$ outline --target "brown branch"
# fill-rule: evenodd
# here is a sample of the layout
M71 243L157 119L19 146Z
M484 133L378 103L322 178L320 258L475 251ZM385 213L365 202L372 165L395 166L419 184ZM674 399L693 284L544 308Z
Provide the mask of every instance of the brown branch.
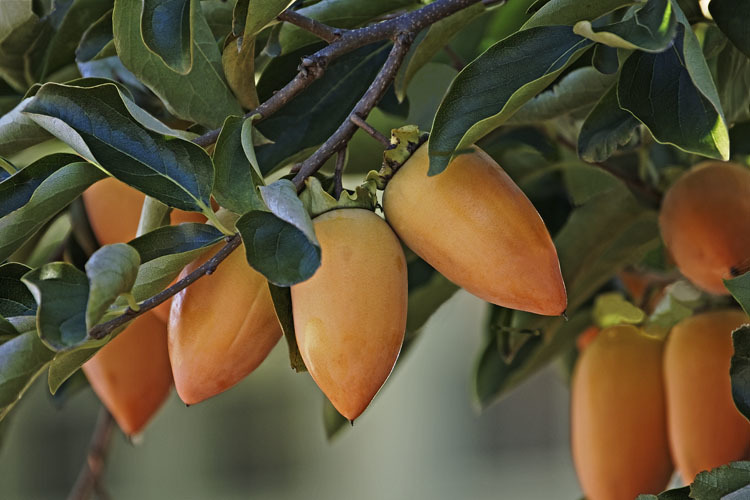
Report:
M349 116L349 120L364 131L369 135L379 142L385 147L390 146L390 140L384 135L374 128L361 117L357 114L352 114Z
M345 167L347 153L345 148L338 151L335 167L334 173L335 185L335 197L338 201L343 190L343 180L342 180L344 165Z
M109 447L113 433L114 427L114 420L106 408L102 407L100 411L90 443L85 462L68 497L68 500L85 500L89 499L94 491L103 489L100 481L103 473Z
M319 38L329 43L333 42L340 38L344 32L343 30L329 26L314 19L304 16L293 10L286 10L277 17L278 20L290 23L307 31Z

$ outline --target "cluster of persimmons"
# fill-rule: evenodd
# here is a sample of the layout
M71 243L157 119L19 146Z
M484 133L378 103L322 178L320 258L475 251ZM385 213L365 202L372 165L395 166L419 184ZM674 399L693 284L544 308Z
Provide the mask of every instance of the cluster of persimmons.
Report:
M684 483L690 483L699 472L748 457L750 450L750 423L735 406L732 396L730 362L733 354L732 331L749 320L742 310L724 308L699 312L677 323L666 336L650 335L642 328L632 325L611 326L599 332L595 326L584 332L582 350L574 372L572 388L572 452L579 480L588 500L631 500L641 493L657 494L666 488L675 467ZM713 294L728 294L723 281L747 270L750 256L750 170L736 164L711 162L697 165L677 180L666 193L660 211L659 223L664 243L682 274L698 287Z
M502 306L549 315L562 315L568 303L556 251L545 225L529 200L495 161L477 147L474 153L459 155L440 176L428 176L427 144L420 146L389 180L382 197L385 220L369 209L339 208L318 215L312 220L323 258L313 277L291 287L293 320L299 352L312 378L341 414L352 421L364 411L392 370L404 341L407 313L407 266L400 240L449 279L483 299ZM164 401L173 382L180 397L186 404L196 404L228 389L254 370L266 357L282 335L266 279L246 262L244 250L231 253L211 275L205 276L174 296L170 303L143 314L83 366L93 388L126 434L138 433ZM144 195L111 177L92 186L83 195L91 226L100 244L124 242L135 236ZM203 222L201 215L173 210L170 223ZM184 268L178 280L205 262L214 252L209 252ZM507 280L507 276L524 276L524 280Z

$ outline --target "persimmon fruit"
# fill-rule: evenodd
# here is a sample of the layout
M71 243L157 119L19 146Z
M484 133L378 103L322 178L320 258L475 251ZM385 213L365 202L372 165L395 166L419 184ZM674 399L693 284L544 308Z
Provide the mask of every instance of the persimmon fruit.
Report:
M678 268L691 282L709 292L716 294L729 294L722 280L747 271L750 264L750 170L737 164L717 162L706 162L698 165L678 179L665 194L659 216L659 222L663 239Z
M406 324L407 302L407 271L404 253L396 236L384 220L369 210L348 208L329 211L316 217L313 222L322 253L322 263L312 278L291 287L294 326L300 353L313 379L339 412L352 421L364 411L392 371L403 343Z
M647 335L638 327L631 325L620 325L603 329L581 354L574 371L572 386L571 417L571 440L574 463L583 492L589 500L631 500L641 493L658 493L666 487L673 469L669 452L666 407L662 374L663 341Z
M140 433L164 402L168 395L172 384L172 374L167 349L167 335L166 324L149 311L137 318L123 331L103 347L89 360L83 365L83 369L94 391L112 415L125 434L132 435Z
M177 393L186 404L195 404L229 389L260 365L281 337L282 333L274 308L266 279L246 263L243 246L230 254L212 274L203 277L174 296L169 317L169 352ZM214 252L208 252L184 268L179 279L187 275L208 260Z
M429 164L428 147L425 143L398 169L385 188L383 200L384 213L388 222L406 245L450 280L482 299L501 306L547 315L560 315L566 310L567 298L556 249L540 215L522 191L490 156L474 145L474 152L457 156L442 174L427 176Z
M746 458L750 449L750 422L739 412L733 401L729 371L733 349L731 332L749 319L740 310L717 310L696 315L682 321L673 327L667 339L664 356L664 375L668 415L669 438L674 460L684 482L689 483L700 472L737 460Z

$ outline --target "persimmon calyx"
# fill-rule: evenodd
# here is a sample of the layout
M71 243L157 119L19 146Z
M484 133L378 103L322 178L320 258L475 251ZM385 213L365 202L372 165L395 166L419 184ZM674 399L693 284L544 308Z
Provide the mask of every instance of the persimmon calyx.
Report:
M367 181L374 181L379 189L384 190L388 182L397 171L428 138L428 134L421 132L416 125L406 125L399 128L391 130L391 145L383 152L383 162L379 171L370 171L367 176Z
M320 181L316 178L311 176L305 180L306 188L300 193L299 197L312 219L313 218L332 210L347 208L359 208L374 211L377 204L376 189L375 181L367 180L361 185L357 187L352 191L344 190L338 200L324 189Z

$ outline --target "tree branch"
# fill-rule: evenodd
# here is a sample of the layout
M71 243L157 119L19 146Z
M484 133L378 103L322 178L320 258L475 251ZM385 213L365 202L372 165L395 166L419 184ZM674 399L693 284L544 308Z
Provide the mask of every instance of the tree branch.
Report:
M114 428L114 420L106 408L102 407L99 414L89 447L85 462L68 497L68 500L87 500L97 488L101 488L100 481L103 473L108 451Z
M317 37L329 43L333 42L340 38L344 32L344 30L332 27L313 19L306 17L291 9L288 9L277 16L277 19L297 26L311 33Z
M385 147L390 147L390 142L389 138L384 135L374 128L368 123L363 118L356 114L352 114L348 117L354 124L383 145Z

